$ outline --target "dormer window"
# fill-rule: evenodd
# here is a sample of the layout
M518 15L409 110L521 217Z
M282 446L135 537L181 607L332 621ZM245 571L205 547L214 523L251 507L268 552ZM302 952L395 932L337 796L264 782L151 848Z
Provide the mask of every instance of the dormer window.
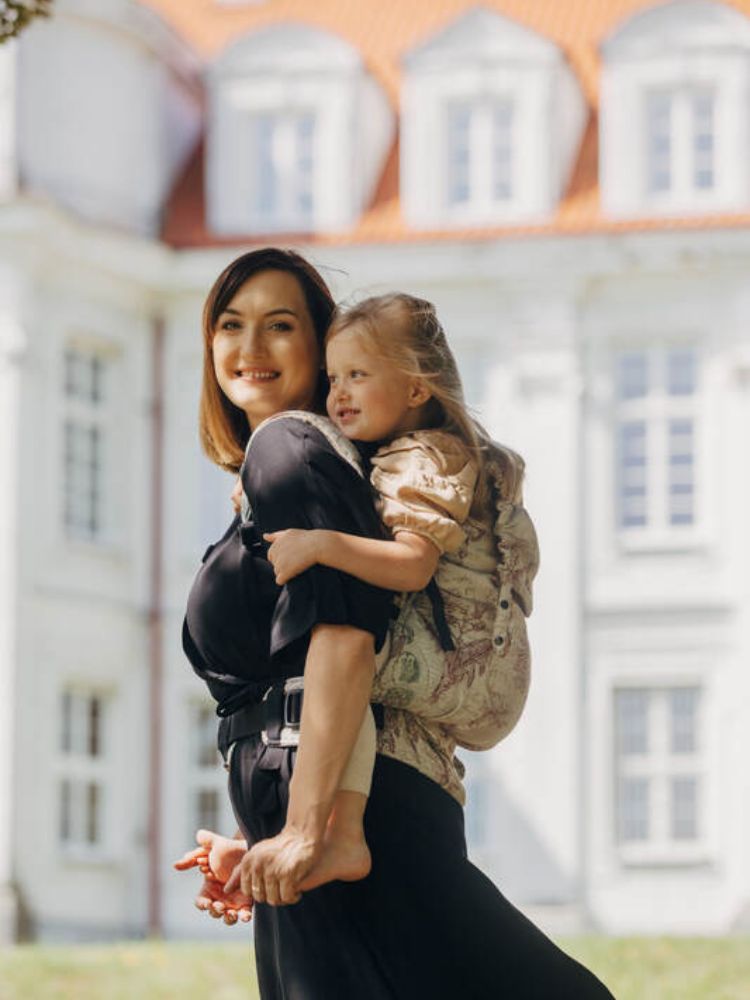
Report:
M645 104L645 189L652 199L666 199L673 197L682 202L692 196L699 197L701 192L711 192L715 186L715 149L714 118L715 94L709 89L670 89L647 92Z
M601 165L603 206L608 214L619 216L735 211L744 209L750 201L750 186L743 166L750 152L742 111L745 93L750 86L750 20L716 2L671 3L634 16L605 43L601 95Z
M470 207L479 213L485 212L497 203L508 203L513 194L513 101L499 99L494 101L460 102L448 105L445 116L446 206Z
M363 66L360 53L341 38L304 25L287 23L256 31L233 44L213 65L209 79L210 110L207 143L207 205L210 228L219 235L238 235L342 231L355 224L372 197L394 137L395 118L387 98Z
M475 9L407 55L403 92L401 161L402 202L408 223L415 227L495 225L548 217L555 209L570 176L585 121L586 106L577 81L560 50L548 40L496 12ZM566 122L565 134L558 126L560 119Z

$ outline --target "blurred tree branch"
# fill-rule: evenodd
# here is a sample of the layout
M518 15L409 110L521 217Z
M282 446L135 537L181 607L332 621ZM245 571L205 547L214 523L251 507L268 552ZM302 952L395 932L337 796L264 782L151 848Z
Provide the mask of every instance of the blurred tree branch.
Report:
M0 0L0 44L14 37L34 19L38 17L46 17L51 15L53 0Z

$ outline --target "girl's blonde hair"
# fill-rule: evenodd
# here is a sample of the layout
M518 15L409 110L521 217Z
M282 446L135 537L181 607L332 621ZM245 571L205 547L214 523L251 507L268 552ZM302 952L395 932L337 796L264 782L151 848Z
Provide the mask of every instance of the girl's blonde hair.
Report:
M457 436L474 455L479 471L475 503L486 503L489 493L485 464L491 442L487 432L470 414L465 403L462 383L456 362L432 303L404 293L390 293L367 298L353 306L337 310L326 336L326 345L337 335L355 326L367 338L375 354L393 365L404 374L425 380L432 395L425 405L425 427L444 430Z

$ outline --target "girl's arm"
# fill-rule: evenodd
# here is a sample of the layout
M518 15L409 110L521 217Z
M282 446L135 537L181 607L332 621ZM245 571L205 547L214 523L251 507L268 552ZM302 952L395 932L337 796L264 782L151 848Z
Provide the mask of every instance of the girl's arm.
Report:
M265 534L264 539L271 542L268 557L274 568L277 584L282 585L316 563L344 572L370 584L393 591L418 591L426 587L435 572L440 553L436 545L426 537L409 531L398 531L393 540L373 539L325 529L289 529Z

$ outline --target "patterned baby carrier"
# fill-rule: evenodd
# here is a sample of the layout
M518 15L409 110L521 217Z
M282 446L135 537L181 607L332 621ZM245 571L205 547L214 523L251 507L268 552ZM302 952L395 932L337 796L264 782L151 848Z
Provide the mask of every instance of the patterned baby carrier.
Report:
M480 516L473 511L463 526L466 540L455 553L441 555L434 579L441 601L437 614L434 589L399 596L398 615L378 658L372 700L406 711L442 726L457 744L469 750L488 750L509 734L519 719L527 697L530 677L530 658L525 619L532 612L532 584L540 562L535 528L522 502L523 460L513 451L493 442L486 447L485 465L490 496ZM269 421L292 416L316 427L343 459L364 475L361 458L355 447L325 417L298 411L273 416ZM446 643L445 625L452 641Z
M530 657L525 620L532 612L532 584L540 562L536 532L522 501L523 460L509 449L491 442L485 455L490 498L483 513L476 517L475 511L463 525L466 541L455 553L442 555L435 577L455 649L448 650L441 641L431 601L425 592L402 595L399 616L390 632L390 645L379 654L373 697L387 705L404 709L443 726L458 745L471 750L489 749L509 734L519 719L527 697L530 677Z

